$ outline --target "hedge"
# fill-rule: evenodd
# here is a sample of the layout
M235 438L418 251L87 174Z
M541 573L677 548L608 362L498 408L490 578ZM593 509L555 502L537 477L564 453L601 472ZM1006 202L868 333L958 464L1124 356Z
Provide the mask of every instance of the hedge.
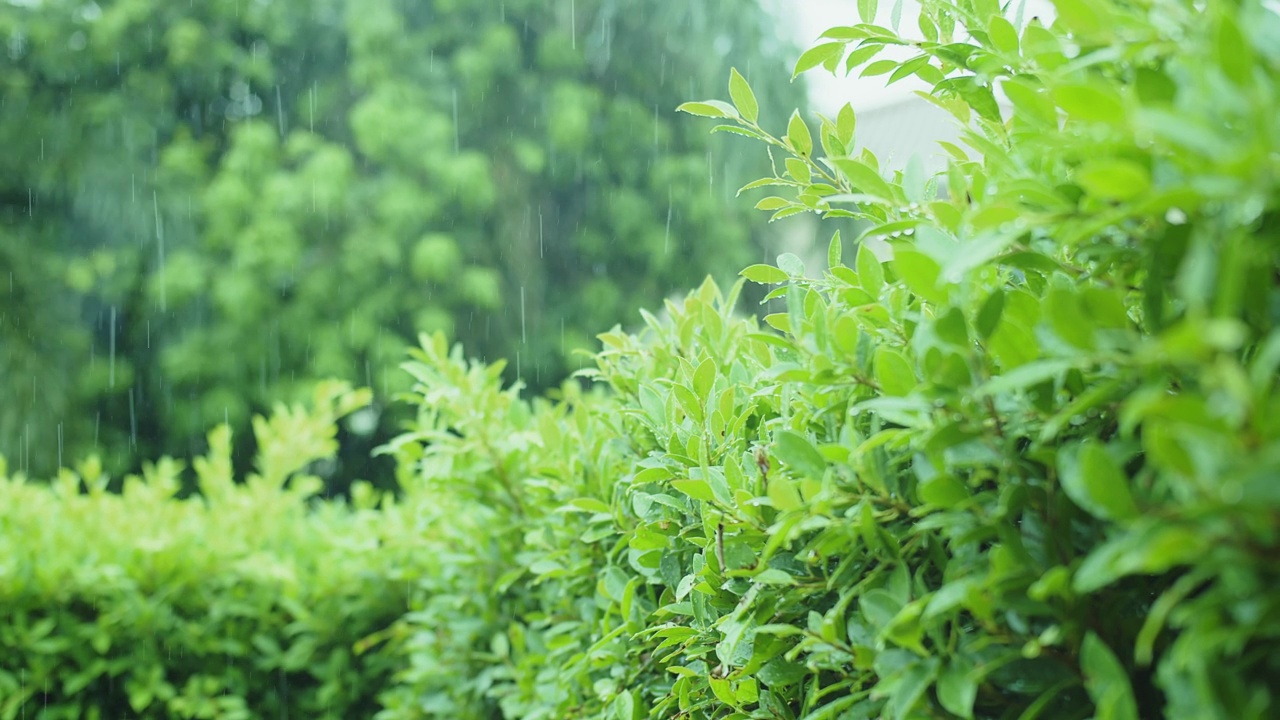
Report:
M407 668L386 717L623 718L1272 718L1280 666L1280 483L1280 205L1278 201L1280 17L1264 3L1060 0L1055 22L1004 16L994 1L926 2L914 23L877 25L875 0L858 4L864 23L831 28L795 67L919 77L966 129L945 173L929 177L916 160L890 171L858 143L853 106L815 122L796 112L780 136L758 123L758 102L742 75L730 75L729 97L681 106L770 146L778 173L747 186L782 188L756 205L780 217L807 212L859 220L867 228L850 248L834 236L825 270L806 269L792 254L742 272L786 304L761 325L734 312L740 284L724 293L710 281L637 334L607 332L595 369L583 374L607 389L527 403L499 383L497 368L465 363L440 337L428 338L409 369L417 379L417 426L393 445L408 484L428 488L441 504L435 524L456 554L447 573L426 579L422 607L401 626Z
M242 482L231 478L230 431L224 426L209 434L210 451L193 462L199 495L177 499L185 484L182 464L168 458L147 465L143 475L125 478L119 492L94 458L46 484L0 470L0 718L371 718L397 667L396 659L378 651L380 634L401 618L413 601L414 581L433 562L411 508L379 497L365 485L357 486L352 503L311 501L321 482L310 471L334 458L336 419L369 402L369 393L330 382L316 389L313 409L280 407L269 419L257 418L257 470Z

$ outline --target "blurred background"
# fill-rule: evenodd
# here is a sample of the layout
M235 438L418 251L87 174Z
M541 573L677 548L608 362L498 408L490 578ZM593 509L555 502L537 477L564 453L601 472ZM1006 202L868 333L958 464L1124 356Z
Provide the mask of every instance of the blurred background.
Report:
M391 482L368 452L398 430L396 395L409 381L397 368L419 332L444 331L476 357L509 360L508 374L538 392L556 386L597 346L594 336L710 276L729 282L744 265L816 245L811 222L768 224L735 189L770 171L764 149L673 110L685 100L724 97L730 63L748 77L764 110L761 123L780 132L792 107L831 113L848 98L861 111L860 132L904 141L891 155L928 145L904 125L903 90L820 82L812 98L789 74L800 49L854 5L836 2L605 0L0 0L0 451L11 468L40 478L95 452L117 476L165 453L181 458L202 450L207 429L224 421L237 428L242 457L249 457L248 418L276 402L301 400L318 378L338 377L372 387L377 403L346 422L340 465L327 470L332 490L340 492L354 477Z

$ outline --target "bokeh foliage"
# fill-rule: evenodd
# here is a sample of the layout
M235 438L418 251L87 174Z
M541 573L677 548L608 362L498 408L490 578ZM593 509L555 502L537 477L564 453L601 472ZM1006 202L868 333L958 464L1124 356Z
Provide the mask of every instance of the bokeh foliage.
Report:
M473 1L319 0L173 2L138 0L50 2L0 4L0 33L7 58L0 68L0 378L0 451L36 474L49 474L60 459L96 449L110 468L135 467L139 458L200 451L204 429L217 421L243 428L251 412L302 394L320 377L344 377L373 387L380 401L355 426L385 431L393 423L370 421L402 383L393 368L416 331L444 330L484 356L509 357L530 386L554 384L576 365L570 354L637 305L655 303L720 261L726 269L752 256L748 217L729 200L744 165L763 161L728 154L669 112L679 100L718 84L729 51L739 58L780 58L777 34L754 3ZM770 84L785 107L798 92L779 78Z

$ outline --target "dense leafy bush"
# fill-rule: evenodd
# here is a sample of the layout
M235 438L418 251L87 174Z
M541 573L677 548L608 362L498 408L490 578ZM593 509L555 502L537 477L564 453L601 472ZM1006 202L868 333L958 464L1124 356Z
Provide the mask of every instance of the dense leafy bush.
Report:
M785 157L779 175L760 182L787 190L758 204L779 216L810 211L869 223L850 258L837 235L826 272L808 274L794 255L743 272L750 280L777 285L787 310L765 318L781 335L733 315L736 296L708 283L639 335L608 332L593 376L611 390L598 395L567 387L562 400L526 402L500 384L500 368L466 363L437 335L409 365L421 411L414 430L393 444L408 485L439 499L431 523L450 554L397 634L409 664L382 717L637 718L1273 718L1275 677L1280 677L1280 484L1280 210L1279 19L1273 3L1059 0L1054 23L1003 17L995 1L927 2L911 33L874 24L875 0L859 3L866 24L834 28L796 67L864 67L863 74L916 75L934 86L928 96L964 123L966 144L937 178L913 161L890 173L857 144L853 108L813 126L797 113L779 138L757 125L757 102L743 78L731 76L732 105L711 100L683 107L764 141Z
M445 329L481 356L510 357L530 385L555 385L572 366L568 355L632 308L696 283L717 258L731 268L751 260L748 215L730 200L730 183L760 158L727 155L698 128L675 121L668 109L691 93L707 92L728 69L718 47L766 66L780 45L757 4L514 0L304 0L191 2L0 2L0 34L7 59L0 67L0 371L0 451L32 475L49 476L60 461L97 451L109 469L134 468L139 459L199 452L205 429L223 421L245 428L250 413L303 396L318 378L341 377L373 387L384 410L401 377L394 369L418 330ZM779 76L775 95L795 97Z
M209 436L210 453L193 461L201 496L179 501L181 463L167 459L148 465L142 476L125 479L122 493L108 492L110 482L94 460L48 484L33 484L0 468L0 718L149 718L370 717L396 666L395 657L369 649L409 606L412 583L433 559L424 550L411 506L385 503L375 510L376 497L363 485L351 507L338 503L308 504L320 481L310 471L318 463L331 462L336 449L334 421L370 400L336 383L318 387L314 410L279 408L271 418L254 420L260 448L255 472L242 484L231 477L230 432L224 425Z

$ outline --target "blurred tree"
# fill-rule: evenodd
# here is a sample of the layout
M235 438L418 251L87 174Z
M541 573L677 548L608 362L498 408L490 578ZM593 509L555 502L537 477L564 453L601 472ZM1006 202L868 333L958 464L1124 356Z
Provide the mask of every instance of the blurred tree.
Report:
M205 2L47 0L0 4L0 33L8 61L0 67L0 340L0 449L19 468L46 475L57 463L96 449L117 472L162 452L186 455L197 450L209 425L228 419L236 427L273 401L298 398L317 378L335 376L369 384L384 402L408 382L395 368L416 332L442 329L489 357L504 356L530 385L547 387L575 367L572 350L593 345L592 335L709 272L729 274L751 257L751 221L731 199L736 180L757 172L672 114L680 100L719 91L729 53L741 63L781 65L788 48L755 3L670 3L663 0L430 0L212 0ZM393 420L366 413L348 420L348 463L392 431ZM763 72L754 82L766 108L795 106L799 88L768 84ZM350 466L336 476L369 473Z

